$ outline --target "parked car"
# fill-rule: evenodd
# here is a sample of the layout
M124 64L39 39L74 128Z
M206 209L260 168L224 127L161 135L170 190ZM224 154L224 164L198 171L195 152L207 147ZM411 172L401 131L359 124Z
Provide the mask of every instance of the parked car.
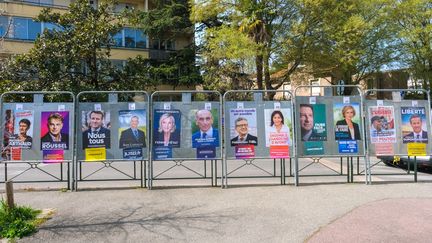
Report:
M409 162L410 164L410 168L413 169L414 161L414 156L378 156L377 158L381 160L386 164L390 166L408 167L407 166ZM416 159L417 164L418 168L425 167L431 167L432 169L432 156L417 156Z

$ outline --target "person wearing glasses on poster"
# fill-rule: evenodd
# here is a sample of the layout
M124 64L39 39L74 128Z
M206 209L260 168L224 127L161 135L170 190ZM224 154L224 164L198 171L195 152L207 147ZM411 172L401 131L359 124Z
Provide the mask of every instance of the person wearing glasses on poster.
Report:
M231 146L233 146L245 144L250 144L256 146L258 145L257 141L258 141L257 137L253 135L249 134L249 130L248 123L247 119L243 117L240 117L235 120L235 129L238 134L239 135L231 139Z

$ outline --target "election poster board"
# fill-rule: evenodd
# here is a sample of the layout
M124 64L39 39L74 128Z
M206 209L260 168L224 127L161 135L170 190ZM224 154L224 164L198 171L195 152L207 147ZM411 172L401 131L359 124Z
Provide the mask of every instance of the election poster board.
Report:
M146 110L142 109L138 109L136 110L121 110L117 113L119 114L118 119L119 125L118 134L119 148L122 149L123 159L130 160L139 160L143 158L143 150L147 145L147 137L146 131L147 125L146 114Z
M360 103L335 103L333 107L333 114L335 130L335 140L362 140L360 129L360 124L361 124L359 115L360 113Z
M214 108L212 110L209 103L208 106L203 109L193 109L190 111L190 115L192 139L192 148L196 148L196 158L202 158L200 159L211 158L216 158L216 148L219 147L220 142L219 133L219 110Z
M300 110L299 112L301 132L301 141L327 141L327 135L326 112L326 104L300 104Z
M358 140L362 140L361 131L360 127L361 123L359 114L360 114L360 103L348 103L333 103L333 116L335 132L335 138L338 143L338 153L343 154L354 154L358 153Z
M14 114L15 118L14 123L14 136L9 138L9 145L12 147L18 147L22 149L32 149L33 139L34 114L32 110L15 110Z
M255 157L255 146L258 146L257 125L256 108L239 108L235 109L229 109L230 121L230 145L235 148L235 154L236 158L241 159L251 158Z
M291 109L286 108L286 109L264 109L265 134L266 142L266 147L269 147L270 153L270 158L289 158L289 148L292 144L292 138L291 136L292 132Z
M179 148L181 143L181 114L180 110L174 109L155 109L153 116L154 121L153 126L153 150L155 159L167 159L172 158L172 148Z
M42 151L43 158L43 162L49 163L58 162L64 161L64 151L69 149L69 131L70 127L69 122L69 111L41 111L41 120L40 125L41 133L40 142L40 148Z
M377 144L396 143L396 130L395 125L394 106L370 106L368 109L368 117L370 125L369 130L371 144Z
M85 152L86 157L85 159L86 161L107 160L102 156L107 154L105 150L111 148L110 113L109 111L97 110L93 110L91 111L82 111L81 117L82 125L81 129L82 133L82 145L84 150L91 149L89 153Z
M401 131L402 135L402 139L403 143L423 143L427 144L428 142L427 124L426 115L426 111L425 107L401 107L401 111L402 127Z

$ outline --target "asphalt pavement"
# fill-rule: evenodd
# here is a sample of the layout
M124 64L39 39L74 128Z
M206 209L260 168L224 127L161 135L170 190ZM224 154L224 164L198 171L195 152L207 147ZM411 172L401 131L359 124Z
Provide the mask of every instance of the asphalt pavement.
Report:
M337 183L333 184L309 185L300 187L275 185L271 186L233 186L227 189L204 187L158 188L153 190L141 189L95 189L76 192L44 191L23 191L16 193L16 202L38 208L52 208L57 210L50 220L43 224L35 235L21 240L23 242L302 242L307 241L318 242L389 242L428 241L432 235L430 220L432 213L432 187L430 183L391 183L368 185L361 183ZM393 229L390 233L382 234L387 229Z
M51 219L42 225L37 233L19 241L24 242L261 242L407 242L428 242L432 235L430 220L432 216L432 174L418 173L419 183L413 183L413 174L398 168L393 168L374 161L372 185L365 185L362 162L353 164L354 183L347 183L347 163L334 159L323 159L319 161L302 160L299 165L300 187L293 186L294 177L287 177L287 185L280 185L280 165L271 161L231 161L228 166L229 188L211 187L209 179L189 180L163 180L163 177L176 177L211 174L210 166L186 161L177 164L163 163L155 164L154 173L159 180L155 180L153 190L139 188L139 181L79 181L79 192L64 191L65 183L14 183L16 203L42 209L52 209L56 212ZM94 178L101 179L127 175L134 176L134 172L130 164L120 164L113 167L90 162L82 168L82 179ZM22 165L10 165L7 176L17 179L30 179L57 176L55 165L42 165L38 168L29 169ZM256 178L241 178L245 176L256 176ZM0 184L0 190L4 190L4 184Z

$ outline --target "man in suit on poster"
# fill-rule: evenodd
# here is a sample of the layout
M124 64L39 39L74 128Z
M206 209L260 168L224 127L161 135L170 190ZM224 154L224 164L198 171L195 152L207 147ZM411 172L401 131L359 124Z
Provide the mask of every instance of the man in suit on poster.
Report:
M411 132L403 137L403 143L428 143L428 137L427 132L422 129L422 119L420 115L415 114L410 117L410 124L412 128L413 132Z
M101 147L110 148L110 130L104 127L103 128L104 117L104 113L101 111L91 111L89 116L90 120L90 128L83 132L83 148L94 148Z
M211 112L207 110L198 110L195 115L195 122L199 129L199 131L195 132L192 136L192 147L194 148L206 146L217 147L219 146L219 130L213 127L213 117Z
M145 137L145 133L142 130L138 129L139 121L139 117L137 116L132 116L130 120L130 128L127 129L121 132L119 143L119 147L122 148L139 148L146 147Z
M231 146L241 145L246 144L250 144L256 146L258 145L257 140L258 142L258 138L256 136L249 134L248 122L246 118L242 117L240 117L235 120L235 129L238 134L239 135L231 139Z

